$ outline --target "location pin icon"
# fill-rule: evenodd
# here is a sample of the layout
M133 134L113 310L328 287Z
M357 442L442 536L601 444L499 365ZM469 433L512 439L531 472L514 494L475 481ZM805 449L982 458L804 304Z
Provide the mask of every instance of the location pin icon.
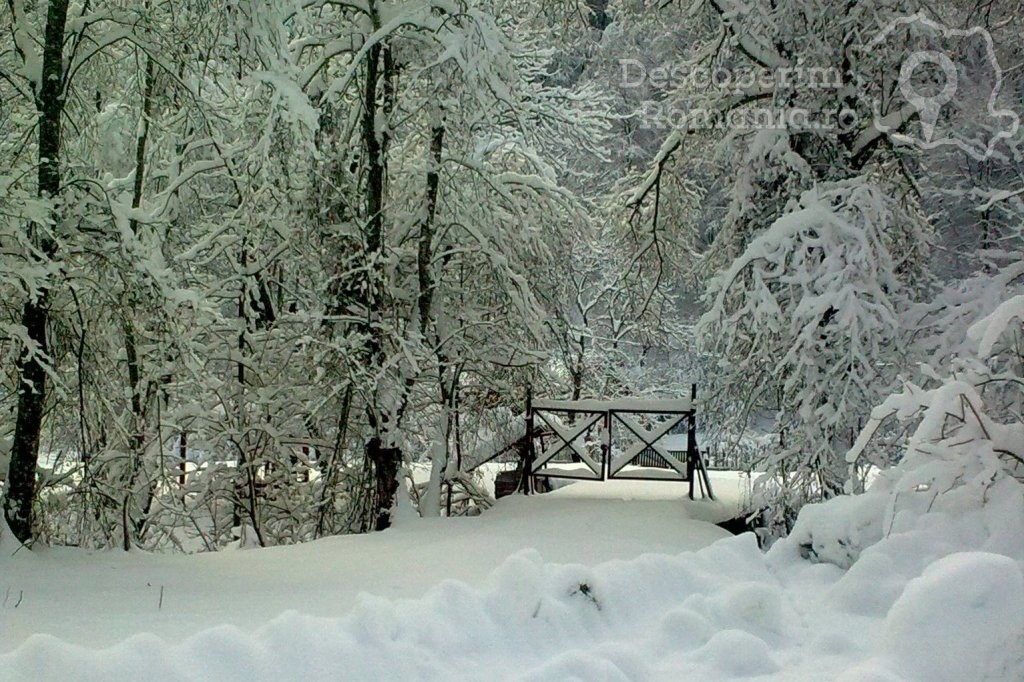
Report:
M926 142L930 143L934 134L935 126L939 116L941 107L949 102L956 93L958 85L958 76L956 67L947 55L934 51L919 51L911 54L903 63L900 71L899 84L901 92L909 104L917 110L921 121L923 135ZM934 95L924 96L917 92L911 79L915 70L925 64L934 64L941 69L945 77L945 82L941 91Z

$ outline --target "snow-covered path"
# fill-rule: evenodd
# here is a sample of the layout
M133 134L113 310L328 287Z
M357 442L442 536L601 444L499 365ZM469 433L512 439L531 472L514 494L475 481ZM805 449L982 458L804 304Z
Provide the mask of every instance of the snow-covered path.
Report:
M206 628L228 623L250 631L288 610L316 616L337 617L350 611L362 591L389 598L417 598L446 578L478 585L508 558L525 549L536 549L543 561L593 566L614 559L631 559L646 553L674 554L703 547L728 534L712 524L733 516L745 480L721 473L717 478L719 501L684 500L686 486L663 482L580 482L546 495L505 498L483 516L446 519L407 519L385 533L330 538L298 546L181 556L47 549L0 557L0 651L10 651L38 632L89 647L109 646L137 633L150 633L176 641Z

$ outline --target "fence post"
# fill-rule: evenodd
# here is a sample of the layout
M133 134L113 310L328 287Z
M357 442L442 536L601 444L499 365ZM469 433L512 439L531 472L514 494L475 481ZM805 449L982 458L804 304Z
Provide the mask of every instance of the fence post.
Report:
M606 410L604 417L604 433L602 439L601 448L603 461L602 464L602 480L607 480L611 477L612 455L612 410Z
M693 499L694 485L694 478L696 471L696 465L699 454L697 450L696 433L696 403L697 388L695 383L691 385L691 399L690 412L687 429L687 477L690 482L690 489L689 493L690 499Z
M526 406L525 417L526 431L525 435L526 441L526 446L524 450L525 456L523 460L523 468L521 486L523 493L528 495L533 492L533 478L532 471L535 458L534 437L533 439L534 427L534 422L532 408L532 398L533 396L532 385L527 385L526 390Z

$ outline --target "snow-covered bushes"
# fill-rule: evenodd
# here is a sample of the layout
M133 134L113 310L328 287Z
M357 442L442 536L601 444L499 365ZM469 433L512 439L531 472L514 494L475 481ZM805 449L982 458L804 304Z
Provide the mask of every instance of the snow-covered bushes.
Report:
M892 386L902 345L900 319L914 285L915 268L898 257L899 246L919 226L914 218L867 178L824 184L802 194L799 202L748 244L744 253L708 285L709 312L701 319L699 332L710 352L720 358L713 375L721 394L745 404L744 417L753 406L772 405L775 410L774 432L781 434L781 445L765 464L769 475L777 478L785 498L777 501L778 514L788 516L806 502L842 492L847 470L841 455L850 447L859 422Z
M807 557L849 568L865 549L892 535L934 527L940 517L949 517L962 526L964 536L981 537L979 548L1013 554L1024 551L1024 545L1017 531L1024 516L1024 422L1021 407L1024 396L1020 342L1024 328L1024 295L1012 295L967 330L964 352L973 347L973 356L954 357L950 375L941 381L933 370L935 388L925 389L908 383L902 392L891 396L873 411L871 419L846 458L853 466L872 445L872 438L888 420L916 424L899 466L880 472L866 493L804 508L790 538ZM955 540L938 536L933 540L940 546Z

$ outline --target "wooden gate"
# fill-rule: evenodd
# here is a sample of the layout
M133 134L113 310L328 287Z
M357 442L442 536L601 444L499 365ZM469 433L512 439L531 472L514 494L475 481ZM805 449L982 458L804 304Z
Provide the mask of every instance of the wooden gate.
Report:
M531 492L536 477L596 480L620 479L681 481L690 483L689 495L692 500L696 483L704 496L714 499L707 471L697 445L693 387L690 400L661 399L657 400L625 399L608 401L594 400L563 401L553 400L533 400L527 410L527 439L529 443L525 478L526 492ZM541 427L547 434L547 438L535 437Z

